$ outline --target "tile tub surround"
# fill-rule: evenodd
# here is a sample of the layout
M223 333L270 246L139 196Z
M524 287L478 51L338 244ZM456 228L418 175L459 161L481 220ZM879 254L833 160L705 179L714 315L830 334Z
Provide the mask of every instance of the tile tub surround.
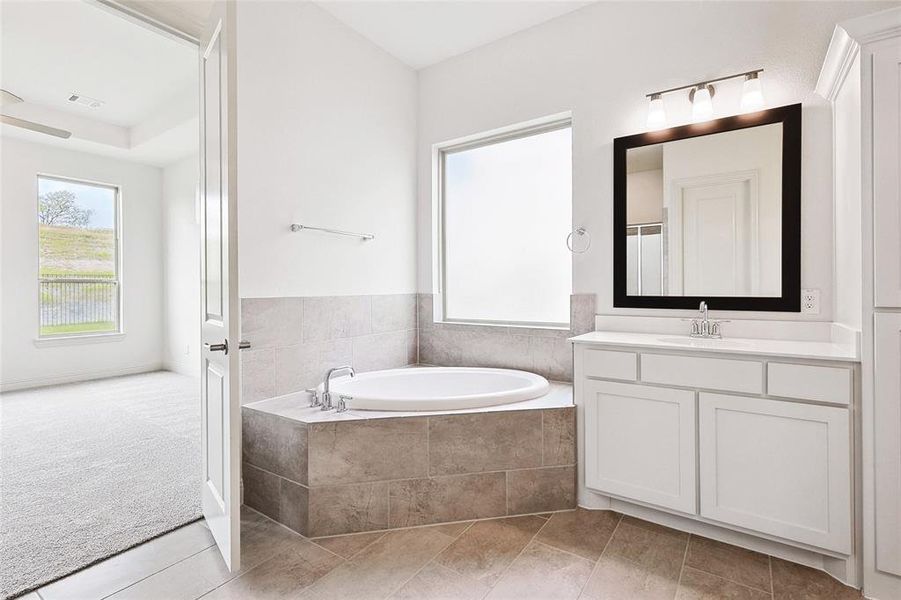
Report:
M359 372L401 367L417 363L417 300L415 294L311 297L245 298L241 302L241 338L251 342L252 348L242 352L242 403L248 403L306 389L320 384L328 368L350 363Z
M307 422L255 409L253 405L243 407L244 503L292 529L310 537L334 535L484 518L563 510L575 508L575 410L574 406L438 415L426 413L404 417L358 418L344 414L334 421Z
M569 330L446 323L435 323L433 317L434 294L418 294L418 349L419 363L440 366L464 366L512 368L534 372L554 381L571 382L573 378L572 345L567 341L569 337L593 331L596 311L596 296L592 294L571 294L571 326Z

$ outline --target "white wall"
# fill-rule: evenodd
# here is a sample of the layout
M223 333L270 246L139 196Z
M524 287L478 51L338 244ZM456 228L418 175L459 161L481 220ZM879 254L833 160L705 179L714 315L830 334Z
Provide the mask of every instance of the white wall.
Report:
M842 166L834 171L835 197L835 249L834 253L835 265L834 277L836 292L834 301L835 311L835 321L858 331L862 326L862 277L863 269L861 225L861 170L850 166L861 164L861 107L860 86L850 83L841 87L834 103L835 164ZM849 82L860 81L860 66L858 57L846 76Z
M593 241L590 251L573 257L574 293L597 293L600 314L677 314L681 311L654 311L612 308L612 139L645 130L646 108L645 93L758 67L764 68L763 83L768 107L803 102L802 233L802 287L821 289L821 314L809 318L829 321L832 316L832 234L831 121L829 105L812 92L835 22L881 9L886 3L714 3L598 3L420 71L419 136L419 235L418 290L431 292L431 144L566 111L573 113L573 222L590 230ZM737 112L741 80L717 86L715 117ZM669 122L687 122L690 112L687 94L666 96ZM767 318L802 318L798 313L770 314ZM737 313L750 318L755 313Z
M262 2L238 3L237 30L238 162L240 296L247 297L408 293L415 291L416 264L416 73L310 2ZM290 233L288 227L291 222L376 234L376 239L368 242L310 232Z
M165 368L184 374L195 376L199 375L200 319L200 228L197 220L198 166L198 156L192 156L163 168L162 217L163 302L164 337L163 342L163 363Z
M160 289L161 281L160 207L162 176L160 169L3 137L0 141L0 172L1 240L0 245L0 293L2 322L0 336L0 388L7 389L156 369L161 365L162 322ZM122 186L122 263L124 336L121 340L70 346L37 347L34 343L38 330L38 230L36 213L38 173L103 182Z

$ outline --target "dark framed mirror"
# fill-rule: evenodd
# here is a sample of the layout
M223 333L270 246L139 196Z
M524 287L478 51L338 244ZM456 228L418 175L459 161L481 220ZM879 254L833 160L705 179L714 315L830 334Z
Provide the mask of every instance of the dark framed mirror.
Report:
M696 309L703 299L711 309L800 312L801 218L801 104L797 104L614 139L614 307Z

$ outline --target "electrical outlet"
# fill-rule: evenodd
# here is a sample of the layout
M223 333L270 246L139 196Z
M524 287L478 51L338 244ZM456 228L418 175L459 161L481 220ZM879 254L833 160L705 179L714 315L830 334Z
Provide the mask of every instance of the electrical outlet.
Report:
M803 289L801 295L801 312L804 314L820 314L820 289Z

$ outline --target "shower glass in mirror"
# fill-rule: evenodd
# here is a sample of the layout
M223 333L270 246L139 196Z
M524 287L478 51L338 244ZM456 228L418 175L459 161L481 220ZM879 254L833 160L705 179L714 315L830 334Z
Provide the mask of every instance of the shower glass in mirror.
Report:
M633 296L702 296L776 297L781 295L782 266L782 123L765 125L627 149L626 158L626 230L627 294Z

